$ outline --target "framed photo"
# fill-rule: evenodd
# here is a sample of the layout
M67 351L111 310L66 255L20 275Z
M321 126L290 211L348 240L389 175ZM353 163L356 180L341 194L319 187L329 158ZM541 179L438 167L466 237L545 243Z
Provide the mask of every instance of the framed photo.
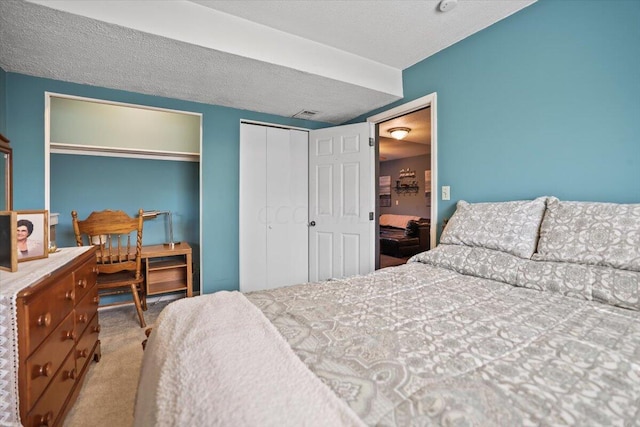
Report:
M425 182L425 196L429 193L431 192L431 181L432 177L431 170L425 170L424 176Z
M47 210L32 210L28 211L17 211L16 234L16 240L17 244L16 251L19 263L21 262L48 257L48 219L49 215Z
M13 272L17 270L17 241L16 234L17 228L16 221L16 212L8 211L0 211L0 270L3 270Z
M380 207L391 207L391 176L379 176L379 191Z

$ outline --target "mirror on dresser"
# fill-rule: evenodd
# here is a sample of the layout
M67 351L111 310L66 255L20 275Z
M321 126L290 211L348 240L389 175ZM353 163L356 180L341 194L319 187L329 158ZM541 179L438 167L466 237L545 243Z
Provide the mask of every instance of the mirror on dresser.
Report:
M0 211L7 211L12 210L12 149L10 148L9 141L4 135L0 134Z

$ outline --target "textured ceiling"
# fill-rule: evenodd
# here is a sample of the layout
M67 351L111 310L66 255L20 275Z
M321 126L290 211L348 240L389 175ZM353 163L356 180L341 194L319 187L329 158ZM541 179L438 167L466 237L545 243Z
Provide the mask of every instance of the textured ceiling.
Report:
M404 69L533 3L536 0L458 0L458 5L446 14L438 10L439 0L346 0L305 0L301 1L281 0L190 0L195 3L312 40L400 69Z
M341 123L401 98L401 70L531 4L535 0L460 0L457 7L446 13L436 11L438 2L433 0L363 1L174 1L134 0L114 2L97 1L3 0L0 4L0 65L5 71L274 114L291 117L302 110L318 111L313 120ZM236 35L239 28L246 37Z

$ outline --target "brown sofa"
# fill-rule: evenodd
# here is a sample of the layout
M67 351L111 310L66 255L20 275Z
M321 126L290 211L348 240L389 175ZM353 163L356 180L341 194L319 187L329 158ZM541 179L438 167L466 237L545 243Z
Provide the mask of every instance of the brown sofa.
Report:
M409 257L421 252L429 250L430 246L430 220L418 217L412 216L389 214L383 214L380 218L380 253L386 255L401 258Z

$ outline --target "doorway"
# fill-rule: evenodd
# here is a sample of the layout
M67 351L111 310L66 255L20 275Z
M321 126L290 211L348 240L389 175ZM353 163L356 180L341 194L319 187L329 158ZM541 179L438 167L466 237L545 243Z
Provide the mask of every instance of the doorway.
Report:
M436 94L434 93L369 118L368 121L375 124L376 132L376 224L376 269L405 263L411 256L429 249L435 246L437 217L437 195ZM396 135L396 131L400 131L401 135Z

